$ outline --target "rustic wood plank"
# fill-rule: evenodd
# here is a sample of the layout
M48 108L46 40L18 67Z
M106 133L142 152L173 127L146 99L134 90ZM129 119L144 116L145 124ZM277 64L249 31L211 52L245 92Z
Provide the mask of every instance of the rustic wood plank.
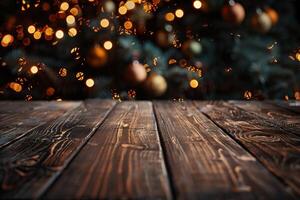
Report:
M2 106L6 108L0 115L0 149L8 145L24 136L31 131L36 128L56 118L65 112L79 105L79 103L71 102L55 102L12 102L4 104L0 102L0 107Z
M282 184L270 173L250 154L246 151L199 111L195 105L191 102L176 103L166 102L156 102L154 106L158 124L166 153L169 166L175 187L176 192L178 199L247 199L286 199L291 197Z
M46 198L85 199L171 199L171 194L159 139L151 102L123 102L117 105L91 139L65 171L53 186L46 194Z
M273 124L273 125L300 136L300 114L297 114L281 107L269 103L258 101L231 101L229 102L240 108L245 110L249 113L253 114L258 117L262 117L266 122L269 122Z
M18 113L22 114L21 113L23 114L27 112L30 112L37 108L39 108L42 106L42 102L41 101L37 102L28 102L27 106L23 106L25 102L23 101L0 101L0 123L5 124L9 123L11 121L7 121L9 120L13 121L16 114L17 115Z
M106 116L115 103L111 101L89 101L82 104L74 109L67 112L52 122L38 127L24 137L10 145L0 150L0 177L1 187L0 194L1 198L36 198L40 196L48 186L61 172L91 136Z
M282 107L289 110L294 112L300 114L300 101L282 101L276 100L278 101L268 101L268 102Z
M11 113L21 112L25 112L33 110L33 108L40 107L46 102L44 101L21 101L17 100L19 101L0 101L0 112L1 114L6 113ZM22 106L26 103L29 106Z
M197 102L198 107L215 122L246 148L259 160L264 164L264 166L295 191L299 196L300 192L300 137L285 131L267 122L263 118L259 118L243 110L225 102Z

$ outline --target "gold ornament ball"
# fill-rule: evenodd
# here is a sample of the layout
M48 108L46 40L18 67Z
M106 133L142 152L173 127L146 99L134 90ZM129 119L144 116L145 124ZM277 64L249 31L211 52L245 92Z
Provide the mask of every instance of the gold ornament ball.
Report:
M162 96L165 93L167 89L167 83L164 77L158 74L154 73L152 73L146 80L144 84L145 89L149 94L150 95L156 97Z
M271 19L267 14L263 12L264 13L255 14L252 18L251 22L253 29L261 33L265 33L269 31L272 27L272 23Z
M270 18L272 22L272 25L274 25L278 22L279 18L279 16L276 10L275 10L271 8L267 8L265 11L265 12Z
M127 67L125 74L125 78L127 82L131 85L136 85L145 81L147 77L147 73L145 68L142 64L137 61L135 61Z
M114 2L110 0L109 0L105 2L104 5L104 10L107 12L114 12L116 8L116 6Z
M189 40L185 42L184 42L182 46L182 50L185 54L190 55L197 55L201 53L202 51L202 46L200 42L193 40Z
M105 49L98 45L96 45L92 48L91 48L87 57L87 63L94 68L100 68L104 65L105 65L108 59L108 57L107 53Z
M238 25L242 23L245 17L245 11L243 6L239 3L235 3L231 5L225 5L222 10L222 15L225 21L232 23L236 25Z

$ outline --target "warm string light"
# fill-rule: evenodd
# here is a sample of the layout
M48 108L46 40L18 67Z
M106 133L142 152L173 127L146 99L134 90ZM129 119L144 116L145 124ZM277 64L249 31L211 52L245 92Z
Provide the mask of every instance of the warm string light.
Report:
M247 90L247 91L244 92L244 98L248 100L252 98L252 92Z
M80 81L84 80L84 73L82 72L77 72L76 75L76 79Z
M195 0L193 3L194 8L199 9L202 7L202 2L199 0Z
M28 30L28 33L33 34L36 30L35 26L34 25L30 25L27 30Z
M296 60L300 62L300 52L297 52L295 56L295 58L298 59Z
M67 11L69 8L69 3L67 2L62 2L60 6L60 10L65 11Z
M110 24L108 19L105 18L100 21L100 26L103 28L107 28L109 25Z
M193 80L190 80L189 84L191 88L195 88L194 89L198 87L199 85L198 81L195 79L191 79Z
M124 6L120 6L118 10L119 14L124 15L127 13L127 8Z
M128 10L131 10L135 8L135 3L132 1L130 0L126 2L125 5Z
M33 35L34 39L38 40L41 39L42 35L43 34L39 31L36 31Z
M71 9L70 12L73 16L78 16L79 14L79 10L75 7Z
M70 28L68 31L68 35L71 37L75 37L77 34L77 29L75 28Z
M129 30L130 29L134 26L133 25L131 21L130 20L126 20L128 21L124 22L124 25L125 29Z
M16 82L11 82L9 85L9 87L13 90L18 93L22 91L22 85Z
M10 34L8 34L4 36L1 41L1 45L4 47L7 47L13 43L14 39L14 37Z
M165 19L165 20L170 22L174 20L175 19L175 15L171 12L167 13L166 12Z
M66 17L66 21L69 26L76 24L75 23L75 17L73 15L69 15Z
M54 32L52 28L51 27L47 27L49 28L46 28L45 33L46 36L52 36Z
M181 18L184 16L184 11L181 9L177 9L175 12L176 17Z
M39 70L37 66L33 65L35 66L33 66L30 68L30 72L33 74L37 74Z
M68 73L67 69L63 67L64 68L60 68L59 73L60 76L62 77L66 77Z
M62 39L64 36L64 32L61 30L57 30L55 34L56 38L58 39Z
M94 86L94 84L95 84L93 79L92 78L88 78L90 79L87 79L85 83L86 83L86 86L90 88Z
M110 41L105 41L103 45L103 47L107 50L111 50L113 46L112 42Z

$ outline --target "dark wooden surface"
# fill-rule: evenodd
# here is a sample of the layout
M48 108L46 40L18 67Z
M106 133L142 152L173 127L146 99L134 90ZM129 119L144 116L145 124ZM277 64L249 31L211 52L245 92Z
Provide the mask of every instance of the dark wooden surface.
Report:
M0 199L34 198L53 199L300 199L300 105L296 102L270 101L265 102L245 101L186 101L182 102L166 101L142 101L118 102L107 100L88 100L84 101L48 102L18 102L6 101L0 102Z

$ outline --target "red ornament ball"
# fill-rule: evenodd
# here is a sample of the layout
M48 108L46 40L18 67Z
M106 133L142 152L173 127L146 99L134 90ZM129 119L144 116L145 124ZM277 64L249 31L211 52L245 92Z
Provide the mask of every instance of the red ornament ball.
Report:
M225 5L222 10L222 15L225 21L229 22L230 23L234 23L232 24L238 25L242 23L245 17L245 10L243 6L239 3L230 3L229 5Z
M108 60L108 56L106 50L100 46L98 45L96 45L90 49L87 58L87 62L91 67L96 68L100 68L106 64Z
M279 18L279 16L277 12L277 11L272 8L267 8L265 11L265 12L270 18L272 22L272 25L274 25L278 22Z

